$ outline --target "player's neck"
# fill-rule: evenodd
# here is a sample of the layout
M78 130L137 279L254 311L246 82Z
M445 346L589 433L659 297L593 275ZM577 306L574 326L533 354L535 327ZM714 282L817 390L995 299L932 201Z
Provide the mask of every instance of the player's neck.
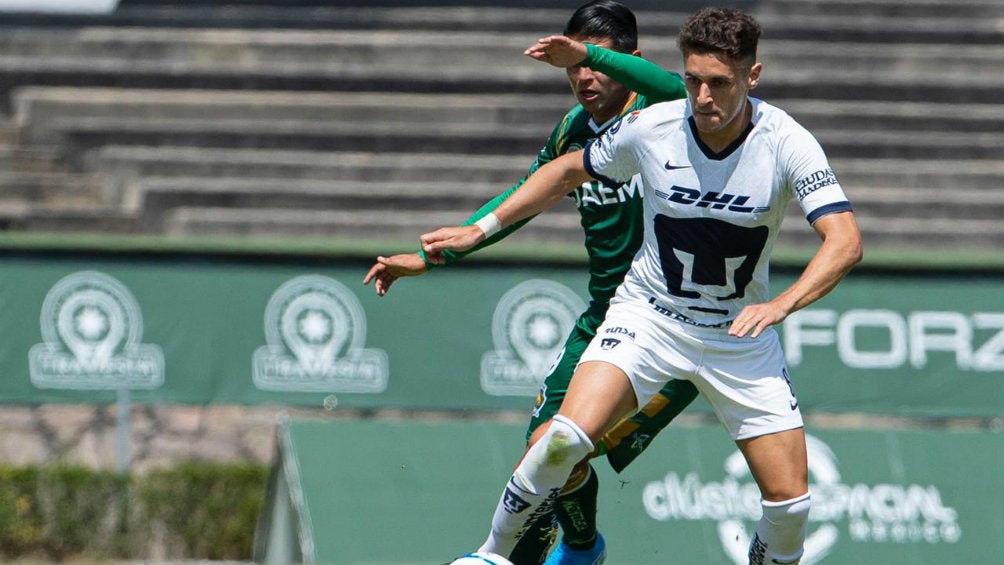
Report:
M752 118L752 104L747 97L742 110L739 113L731 122L721 129L714 132L708 132L698 131L697 135L702 143L714 152L718 153L724 150L734 143L743 133L746 129Z

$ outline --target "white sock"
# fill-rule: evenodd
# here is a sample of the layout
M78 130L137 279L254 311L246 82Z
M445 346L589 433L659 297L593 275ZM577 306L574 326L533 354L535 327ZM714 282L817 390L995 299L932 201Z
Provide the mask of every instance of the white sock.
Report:
M509 556L522 535L538 518L551 512L555 501L575 465L593 450L593 445L589 438L574 422L557 414L552 420L548 430L528 451L510 479L496 508L489 537L479 550Z
M793 565L797 564L803 553L810 505L810 493L782 502L762 501L763 514L758 524L749 552L749 565L774 564L772 563Z

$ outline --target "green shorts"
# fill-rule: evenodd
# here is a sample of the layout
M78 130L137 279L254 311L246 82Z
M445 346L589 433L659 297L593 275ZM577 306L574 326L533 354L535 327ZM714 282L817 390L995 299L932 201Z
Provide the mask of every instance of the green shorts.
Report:
M696 387L689 381L671 379L648 404L629 418L624 419L606 433L597 446L592 456L606 455L613 469L618 472L622 471L650 444L651 440L693 401L698 393ZM594 336L596 328L602 320L602 316L591 315L588 311L580 317L566 341L562 352L546 378L537 395L526 435L527 441L536 428L548 421L556 414L564 398L570 381L581 356Z

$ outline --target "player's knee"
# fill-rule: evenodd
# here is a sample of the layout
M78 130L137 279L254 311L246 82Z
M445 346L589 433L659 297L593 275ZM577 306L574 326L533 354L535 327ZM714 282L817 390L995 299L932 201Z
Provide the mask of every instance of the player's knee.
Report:
M527 443L528 447L538 442L544 435L550 426L550 420L546 421L548 422L543 423L535 428L530 434Z
M762 501L763 514L750 547L749 554L749 565L759 565L766 563L797 564L802 555L810 507L810 495L807 493L795 498L778 502Z
M557 414L553 418L547 431L540 441L545 442L546 449L543 464L550 466L563 466L574 465L586 457L593 448L592 443L585 432L573 421Z

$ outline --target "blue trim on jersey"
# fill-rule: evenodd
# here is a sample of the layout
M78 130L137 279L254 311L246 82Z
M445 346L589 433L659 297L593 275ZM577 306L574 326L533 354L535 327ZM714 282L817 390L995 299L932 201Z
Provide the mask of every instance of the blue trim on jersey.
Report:
M724 149L720 152L715 152L700 139L696 123L692 115L687 119L692 135L696 143L706 157L711 160L719 161L725 159L738 149L746 140L754 128L754 123L750 122L737 138Z
M853 209L849 201L843 201L826 205L816 209L809 214L806 218L810 225L817 221L820 217L834 213L852 211Z
M592 145L598 141L594 139L589 142L584 149L583 154L583 165L585 170L589 175L598 180L608 187L618 187L624 184L627 181L616 181L597 172L592 165L590 159L590 152Z

